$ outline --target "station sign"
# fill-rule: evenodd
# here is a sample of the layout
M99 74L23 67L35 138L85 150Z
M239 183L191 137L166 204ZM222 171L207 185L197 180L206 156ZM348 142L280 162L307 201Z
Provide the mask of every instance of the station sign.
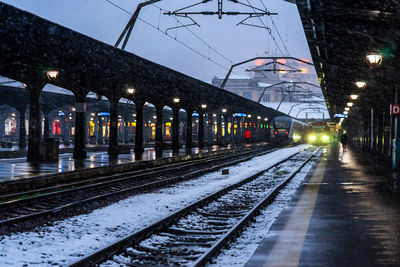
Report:
M233 117L246 117L246 114L244 113L233 113Z
M100 116L110 116L110 113L108 112L101 112L97 114Z
M346 115L344 114L335 114L334 117L337 118L346 118Z
M400 104L391 104L390 107L390 115L399 115L400 113Z

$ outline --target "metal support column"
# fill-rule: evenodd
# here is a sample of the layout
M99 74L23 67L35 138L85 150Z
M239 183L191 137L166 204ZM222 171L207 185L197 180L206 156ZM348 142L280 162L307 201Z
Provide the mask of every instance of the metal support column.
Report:
M222 145L222 124L221 115L219 114L217 114L217 136L216 140L217 138L217 143L219 146Z
M85 120L86 104L85 102L86 96L81 96L75 95L76 100L76 104L75 109L76 109L75 116L75 131L74 146L74 150L73 155L75 159L82 159L86 158L85 141L85 127L86 123Z
M39 161L41 158L40 149L41 151L41 131L40 108L40 94L43 87L42 84L28 84L29 96L29 111L30 109L29 118L29 129L28 146L28 150L27 161Z
M157 105L155 106L156 110L156 121L155 140L155 149L157 152L161 152L163 149L163 140L162 131L163 113L163 106L161 105Z
M135 146L134 150L136 154L140 154L144 151L143 142L143 108L144 102L138 101L136 103L135 101L136 109L136 120L135 139Z
M118 143L118 101L120 100L112 100L114 101L110 101L110 133L108 149L108 153L113 156L117 156L119 154Z
M199 149L203 149L204 147L204 113L200 112L198 112L199 114L198 134L198 145Z
M186 110L187 114L186 129L186 147L187 149L191 149L193 147L192 142L192 136L193 132L192 125L192 117L193 111L189 110Z
M179 107L172 107L173 113L172 130L172 151L174 152L178 152L179 148Z
M98 141L97 139L98 144L103 144L103 119L105 119L100 116L98 116Z
M25 141L26 136L25 119L25 109L19 109L19 145L20 148L25 148L26 146L26 139Z

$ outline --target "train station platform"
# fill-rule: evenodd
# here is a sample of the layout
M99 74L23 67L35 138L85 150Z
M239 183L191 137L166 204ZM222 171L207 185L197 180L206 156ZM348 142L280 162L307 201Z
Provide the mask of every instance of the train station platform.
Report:
M189 150L184 148L179 150L178 153L174 153L170 150L164 150L161 155L157 155L153 147L146 147L139 160L135 155L132 148L130 154L119 154L117 159L111 159L106 151L96 152L87 152L87 158L83 160L77 160L73 158L72 152L60 154L58 161L51 162L31 163L26 161L26 157L4 159L0 160L0 185L5 182L9 182L24 179L70 172L78 171L86 169L91 169L100 167L104 167L129 163L141 163L161 159L177 157L184 157L188 155L220 153L221 151L232 150L232 151L252 146L248 144L241 144L243 145L231 146L233 145L221 146L216 145L207 147L203 149L193 148ZM253 146L261 145L265 145L268 143L257 143Z
M361 153L356 153L349 149L343 153L339 144L331 144L326 150L314 170L305 179L286 209L279 215L260 245L245 266L249 267L260 266L400 266L400 197L390 187L392 177L383 172L376 173L366 165L362 165L363 157Z

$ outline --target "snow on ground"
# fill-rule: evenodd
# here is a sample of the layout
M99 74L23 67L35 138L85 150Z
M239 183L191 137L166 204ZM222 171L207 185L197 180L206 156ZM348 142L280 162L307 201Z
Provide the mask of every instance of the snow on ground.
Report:
M193 180L182 182L169 188L160 189L154 192L133 196L106 207L95 210L91 213L77 216L58 222L54 225L39 228L33 231L0 237L0 266L22 266L26 264L33 266L65 265L73 262L84 255L92 253L98 249L107 245L158 220L167 216L181 208L227 186L245 178L307 147L307 144L294 147L282 149L250 160L231 167L229 175L223 175L219 172L210 173Z
M311 169L314 164L308 164L299 172L278 196L272 204L268 206L255 218L255 222L245 229L235 243L231 244L229 248L225 250L213 260L213 264L209 264L208 266L227 266L231 267L240 266L244 266L251 257L269 231L270 228L283 209L285 209L292 198L295 192Z

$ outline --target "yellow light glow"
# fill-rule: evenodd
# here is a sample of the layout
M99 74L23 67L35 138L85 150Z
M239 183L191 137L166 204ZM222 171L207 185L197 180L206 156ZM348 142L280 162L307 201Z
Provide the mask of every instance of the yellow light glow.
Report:
M366 56L368 62L372 65L380 65L382 62L382 56L378 54L370 54Z
M358 95L354 94L349 96L351 97L350 98L353 100L357 100L358 99Z
M226 107L225 109L224 107L221 111L224 113L228 112L227 111Z
M201 104L201 108L203 109L207 108L207 105L205 104Z
M306 68L302 68L301 71L301 73L307 73L308 71Z
M348 111L344 111L343 114L347 115L348 113Z
M348 107L343 108L347 111L349 111L351 109Z
M310 135L309 137L309 141L312 142L316 141L316 139L317 139L315 135Z
M322 141L325 142L329 141L329 136L325 135L322 136Z
M349 102L348 101L347 106L352 107L353 105L353 103L352 102Z
M49 80L54 80L58 77L59 73L59 71L53 70L49 70L51 71L47 71L47 76Z
M173 102L176 104L178 104L180 101L180 99L178 98L173 98Z
M126 91L127 94L130 95L134 95L136 93L136 89L134 88L127 88Z
M357 88L362 89L366 87L366 82L364 81L358 81L354 84L356 84Z

